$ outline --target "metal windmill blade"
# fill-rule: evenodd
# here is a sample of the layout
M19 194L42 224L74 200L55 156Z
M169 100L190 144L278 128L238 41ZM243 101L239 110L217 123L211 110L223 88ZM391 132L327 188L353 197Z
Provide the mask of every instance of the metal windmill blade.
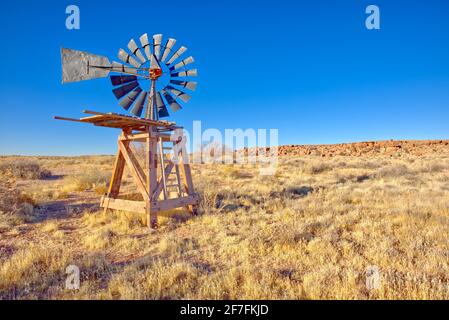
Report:
M141 64L140 64L130 55L123 49L120 49L118 55L118 57L119 59L127 64L130 64L137 68L139 68Z
M150 63L150 69L161 69L161 67L157 58L154 54L152 56L151 54Z
M187 48L183 46L181 46L173 55L166 63L167 66L171 65L172 63L178 59L181 55L187 51Z
M116 98L119 99L126 95L133 90L139 86L138 82L136 81L129 83L117 88L112 90Z
M166 44L165 47L163 54L161 58L161 62L164 62L168 56L171 52L171 51L177 40L172 38L171 38L169 39L168 39Z
M124 75L116 76L118 75L114 75L110 77L112 85L114 86L118 86L124 84L135 81L137 81L137 77L136 76Z
M147 60L143 55L136 43L134 39L131 39L128 44L128 48L132 53L135 57L136 56L141 64L145 63Z
M162 40L162 34L157 34L153 36L153 49L154 55L155 55L158 60L160 56L160 52Z
M113 63L112 61L112 67L109 71L121 73L134 75L138 75L138 73L136 69L134 68L128 67L120 63L114 61Z
M111 65L109 59L105 57L81 51L63 48L61 48L62 72L62 83L76 82L80 81L106 77L109 75Z
M148 61L151 57L150 44L149 42L148 35L149 34L145 33L139 39L142 47L146 55Z
M171 96L171 94L164 90L161 90L161 92L164 97L168 103L171 109L175 112L181 109L182 108L180 104L177 103L175 99Z
M176 78L177 77L196 77L198 75L197 70L198 69L191 69L193 70L188 70L179 72L171 73L171 76Z
M176 85L181 86L188 89L192 91L195 91L197 86L197 82L189 81L188 81L170 80L170 83Z
M180 99L184 102L187 103L191 98L191 96L182 91L175 88L169 85L164 88L174 95Z
M169 115L167 108L163 100L162 99L161 95L158 91L156 94L156 105L158 116L159 118L168 117Z
M139 96L134 104L133 108L130 111L130 113L138 117L141 117L142 112L144 108L144 105L147 99L147 92L143 92L143 93L139 95Z
M172 71L177 70L177 69L184 68L188 65L194 63L194 58L191 56L190 56L177 64L169 68L171 72Z
M119 103L119 105L123 107L126 110L128 110L132 104L133 104L137 97L141 94L142 90L140 87L136 87L136 88L122 99Z

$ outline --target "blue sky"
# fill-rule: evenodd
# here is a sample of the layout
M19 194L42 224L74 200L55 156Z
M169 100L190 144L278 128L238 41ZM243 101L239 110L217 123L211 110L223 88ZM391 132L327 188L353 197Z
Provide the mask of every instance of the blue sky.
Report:
M193 120L202 120L202 128L254 128L279 129L279 144L309 144L391 139L449 139L449 2L444 0L412 1L357 1L345 0L272 1L132 1L127 8L122 7L123 1L2 1L0 15L2 76L0 80L0 154L62 155L115 153L117 130L52 120L53 115L80 117L83 109L111 112L123 112L111 92L111 86L107 78L65 85L61 85L60 47L73 48L107 56L115 61L119 47L125 47L131 37L137 38L144 33L159 33L178 39L178 43L187 46L197 62L199 88L185 108L169 118L190 130ZM370 4L378 5L381 12L381 30L366 30L365 25L365 8ZM70 4L78 5L81 12L81 30L65 29L65 7Z

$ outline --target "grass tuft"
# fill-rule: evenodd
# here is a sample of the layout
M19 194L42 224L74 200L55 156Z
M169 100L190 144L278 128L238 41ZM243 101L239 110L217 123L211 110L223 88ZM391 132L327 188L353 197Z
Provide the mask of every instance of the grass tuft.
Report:
M91 169L86 172L79 173L71 175L65 177L63 182L62 191L67 192L79 192L87 190L92 190L100 195L104 194L107 190L108 185L110 180L110 173Z

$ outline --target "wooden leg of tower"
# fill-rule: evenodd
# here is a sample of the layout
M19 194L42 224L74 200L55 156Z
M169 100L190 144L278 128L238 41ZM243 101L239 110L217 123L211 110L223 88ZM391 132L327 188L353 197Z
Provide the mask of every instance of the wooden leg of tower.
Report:
M146 211L148 222L149 227L154 229L158 229L158 224L157 213L153 206L153 201L156 201L158 199L153 199L156 188L158 183L157 178L157 141L152 134L152 131L150 131L150 137L146 139L146 166L148 171L147 176L147 189L149 197L148 197L146 205Z
M184 186L188 195L195 195L195 194L192 177L191 174L190 166L188 162L188 156L186 151L185 148L182 148L181 153L179 158L181 159L182 163L179 167L181 170L182 175L182 179L184 183ZM188 205L187 208L190 213L195 216L198 215L197 206L198 205Z
M125 166L125 160L120 150L120 148L118 148L118 150L114 165L112 176L110 181L108 190L107 194L107 198L111 198L115 199L118 197L122 180L124 170ZM129 140L123 142L127 146L130 144ZM104 212L106 213L108 209L108 208L107 204L104 208ZM119 139L120 141L120 136Z

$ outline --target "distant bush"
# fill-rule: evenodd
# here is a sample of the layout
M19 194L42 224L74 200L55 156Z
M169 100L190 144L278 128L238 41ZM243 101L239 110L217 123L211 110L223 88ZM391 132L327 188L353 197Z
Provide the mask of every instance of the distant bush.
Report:
M95 170L89 170L85 172L78 174L68 176L64 178L63 191L67 192L91 190L95 191L98 194L104 194L107 190L108 185L110 180L110 174L102 172Z
M246 179L251 178L254 176L252 174L246 171L241 167L236 166L232 165L225 165L227 166L223 166L223 168L221 170L224 175L229 177L233 179Z
M28 160L15 160L17 161L8 160L0 163L0 174L12 174L15 178L20 179L42 179L47 178L51 176L51 171L44 169L42 169L40 165L36 162Z
M379 178L388 178L388 177L392 178L396 178L407 175L407 174L411 173L407 166L402 164L397 164L399 165L393 165L382 168L381 169L377 171L376 176Z
M304 164L301 168L301 171L306 174L317 174L322 173L326 171L332 170L332 168L329 164L322 162L317 162L315 163L308 163Z
M442 172L448 169L449 166L444 164L432 162L428 163L425 163L420 166L417 166L415 170L418 174L420 172L437 173Z

